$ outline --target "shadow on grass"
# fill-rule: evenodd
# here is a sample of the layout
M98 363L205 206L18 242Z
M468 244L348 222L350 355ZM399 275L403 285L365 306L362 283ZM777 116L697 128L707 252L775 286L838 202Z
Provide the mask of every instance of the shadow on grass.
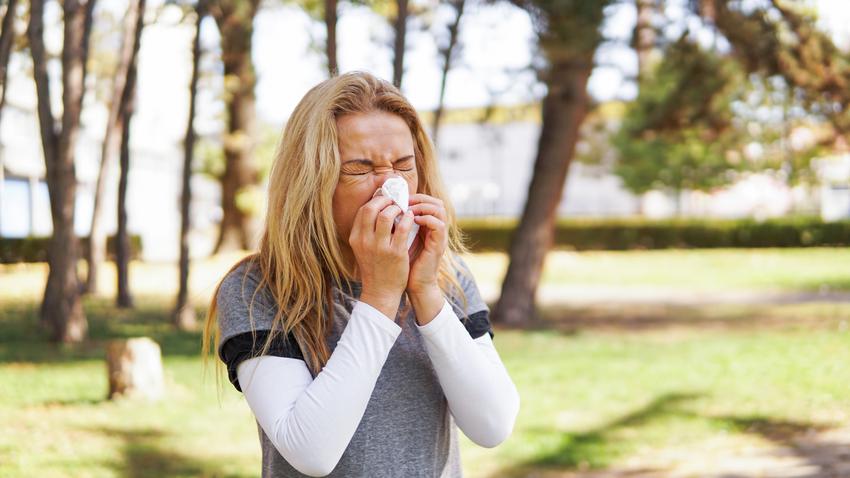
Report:
M498 471L494 476L505 478L518 478L532 475L536 471L571 470L590 468L597 469L606 467L628 451L617 445L616 433L626 429L641 426L651 421L681 413L679 407L685 402L701 397L699 393L667 393L659 396L646 405L605 424L585 432L565 432L550 428L528 429L527 434L542 436L549 435L559 435L559 444L555 448L512 466Z
M103 427L94 430L122 442L124 461L120 463L109 463L122 476L128 478L151 478L183 476L190 477L247 477L253 475L247 474L243 475L223 472L225 463L221 460L201 459L163 448L160 442L165 435L157 430L141 430Z
M754 434L766 439L804 461L806 468L813 472L804 476L823 478L838 478L850 475L850 447L847 440L838 441L825 437L824 432L833 427L826 425L795 421L773 419L761 416L715 416L710 419L728 426L739 433ZM745 475L727 475L731 478L746 478Z
M666 304L634 304L626 305L606 304L583 306L550 306L538 310L538 320L520 328L530 330L553 330L569 335L587 331L594 331L618 333L649 332L680 329L695 330L739 331L746 332L757 330L827 329L838 327L841 323L850 320L850 304L825 302L817 304L793 305L776 304L764 305L739 304L735 305L724 304L715 306Z
M687 419L705 420L721 429L740 434L753 434L763 437L802 460L813 474L804 475L813 478L835 478L846 476L850 468L850 449L847 442L824 438L823 433L834 426L798 421L792 421L759 416L719 416L696 414L681 407L685 402L698 398L703 395L688 393L670 393L658 397L645 406L597 428L581 433L569 433L547 428L526 430L528 435L560 435L560 444L555 448L492 474L493 478L513 478L556 475L560 473L579 473L585 470L605 470L604 476L611 478L632 476L663 477L670 473L670 469L658 468L632 467L620 470L609 468L613 463L630 453L628 444L621 443L618 432L646 425L651 421L677 417ZM753 478L753 474L724 473L725 478Z
M142 297L135 298L136 306L132 309L121 309L114 306L111 299L97 298L84 298L84 308L89 328L88 338L80 344L56 344L51 342L47 332L39 324L39 304L31 301L9 302L0 303L0 362L54 363L105 358L105 346L109 340L143 336L149 336L160 345L164 356L200 356L201 332L187 332L176 330L171 323L171 302L161 297ZM203 319L204 309L199 309L197 313L199 324Z

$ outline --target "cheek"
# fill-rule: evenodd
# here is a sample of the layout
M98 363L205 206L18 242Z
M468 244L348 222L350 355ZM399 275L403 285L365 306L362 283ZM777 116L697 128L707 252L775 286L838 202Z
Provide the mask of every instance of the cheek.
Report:
M403 175L403 176L406 181L408 185L409 193L411 195L418 193L418 176L415 168L411 173Z
M360 207L369 201L374 190L363 182L348 184L340 182L336 188L332 199L333 217L340 238L346 242L353 227L354 219Z

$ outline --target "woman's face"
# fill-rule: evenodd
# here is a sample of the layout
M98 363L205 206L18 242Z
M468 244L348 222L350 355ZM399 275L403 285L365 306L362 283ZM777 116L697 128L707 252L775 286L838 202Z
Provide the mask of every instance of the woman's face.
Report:
M360 207L370 200L386 179L395 176L401 177L407 182L410 195L416 194L418 187L418 177L414 154L414 143L411 132L405 121L400 116L380 111L350 114L337 118L338 144L341 161L340 176L333 197L332 203L334 220L344 249L348 250L348 242L354 219Z

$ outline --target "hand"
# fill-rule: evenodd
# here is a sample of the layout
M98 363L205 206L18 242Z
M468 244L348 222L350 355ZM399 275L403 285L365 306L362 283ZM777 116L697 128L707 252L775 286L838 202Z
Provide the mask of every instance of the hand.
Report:
M401 296L406 286L410 267L406 247L406 240L414 220L412 212L407 212L393 231L394 219L402 210L389 197L379 196L373 198L360 208L355 216L349 242L356 260L362 283L361 301L365 302L379 310L393 320L398 308Z
M406 288L410 294L415 295L438 287L437 277L441 260L448 246L447 214L442 201L438 199L425 194L413 194L409 200L410 209L414 214L414 221L421 227L412 247L418 249L410 265L410 270Z

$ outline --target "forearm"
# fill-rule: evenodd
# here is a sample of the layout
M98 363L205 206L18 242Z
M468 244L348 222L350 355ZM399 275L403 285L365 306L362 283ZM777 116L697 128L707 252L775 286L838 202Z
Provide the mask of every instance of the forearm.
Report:
M506 439L512 431L519 410L520 400L518 392L499 356L488 334L473 340L447 301L443 299L442 306L434 318L419 328L452 413L459 427L472 440L483 447L494 447Z
M367 304L361 302L354 307L351 318L325 367L312 379L304 361L266 356L246 360L238 367L239 379L248 402L260 425L283 457L301 472L313 476L323 476L329 474L337 464L357 428L368 404L377 379L401 328Z

